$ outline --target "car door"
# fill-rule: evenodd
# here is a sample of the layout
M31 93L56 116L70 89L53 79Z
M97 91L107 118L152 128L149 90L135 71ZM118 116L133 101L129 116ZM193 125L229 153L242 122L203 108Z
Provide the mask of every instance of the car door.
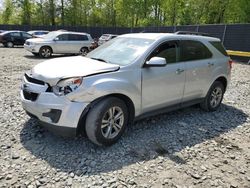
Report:
M203 43L199 41L185 40L181 40L180 42L181 60L182 61L186 63L186 81L184 93L183 102L188 101L189 101L201 98L204 93L204 92L210 83L212 74L212 71L214 63L212 58L212 54L209 50Z
M20 33L22 34L22 44L24 44L26 40L32 38L32 35L29 34L25 32Z
M53 52L56 53L70 53L69 50L70 52L69 41L69 35L67 34L61 34L57 36L52 43L54 44L52 44Z
M69 46L71 53L79 53L81 48L83 47L82 35L76 34L69 34Z
M22 44L22 39L21 32L11 32L10 35L10 41L14 43L16 45L22 45L23 43Z
M91 44L92 40L91 42L87 35L83 34L85 35L79 35L80 39L81 43L80 41L81 47L88 47L89 48Z
M151 54L147 59L148 60L153 57L162 57L166 59L167 65L163 67L142 67L142 113L149 111L169 106L180 104L182 100L185 83L185 62L179 62L179 45L178 41L170 41L162 44L157 47Z

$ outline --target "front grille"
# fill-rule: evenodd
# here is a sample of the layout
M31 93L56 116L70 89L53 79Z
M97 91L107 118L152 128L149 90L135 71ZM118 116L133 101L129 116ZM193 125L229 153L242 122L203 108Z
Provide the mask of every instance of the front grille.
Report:
M28 82L37 84L41 85L45 85L45 82L44 82L40 80L38 80L34 78L30 77L25 73L25 78L26 78Z
M36 100L38 96L38 94L36 93L30 92L23 90L23 95L26 100L35 101L36 101Z

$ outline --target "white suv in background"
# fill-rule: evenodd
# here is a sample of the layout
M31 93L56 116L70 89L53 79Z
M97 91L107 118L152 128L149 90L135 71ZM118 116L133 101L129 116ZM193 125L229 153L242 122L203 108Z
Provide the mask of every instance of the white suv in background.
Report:
M27 40L26 41L24 45L24 48L29 51L34 55L37 56L39 55L44 58L48 58L49 57L53 54L81 54L86 55L93 40L90 34L84 33L73 32L63 31L54 31L46 35L42 38L35 38Z

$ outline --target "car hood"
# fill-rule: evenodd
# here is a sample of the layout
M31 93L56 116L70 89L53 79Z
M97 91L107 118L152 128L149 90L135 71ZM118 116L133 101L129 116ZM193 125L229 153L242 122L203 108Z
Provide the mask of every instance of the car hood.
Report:
M72 77L85 76L93 75L94 74L98 74L106 72L110 72L119 70L119 65L114 64L110 64L103 62L95 60L81 56L77 56L75 57L66 57L53 59L45 61L39 64L34 67L33 68L29 74L30 74L30 76L36 79L41 80L45 82L50 84L51 86L56 85L59 80Z

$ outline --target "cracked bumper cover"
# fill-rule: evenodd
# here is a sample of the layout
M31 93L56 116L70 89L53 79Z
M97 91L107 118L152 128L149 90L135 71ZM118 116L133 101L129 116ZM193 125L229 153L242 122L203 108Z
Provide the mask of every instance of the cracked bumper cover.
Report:
M73 102L63 96L59 97L52 93L46 92L40 93L36 101L31 101L24 98L23 92L21 89L21 99L22 105L27 114L40 120L42 126L58 135L64 136L71 137L76 135L77 126L83 110L87 107L88 103L78 102Z

